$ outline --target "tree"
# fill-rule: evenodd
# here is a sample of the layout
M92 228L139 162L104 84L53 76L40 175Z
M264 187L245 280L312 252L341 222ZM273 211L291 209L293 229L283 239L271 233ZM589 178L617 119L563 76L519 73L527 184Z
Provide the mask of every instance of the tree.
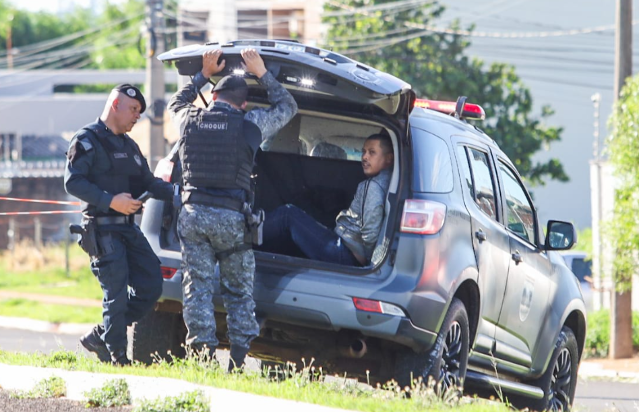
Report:
M380 70L390 73L410 83L418 96L442 100L456 100L459 95L467 96L469 102L480 103L486 112L486 118L482 127L500 146L513 162L527 182L533 185L543 185L546 179L569 180L560 161L554 158L545 162L533 161L532 156L543 147L560 140L562 128L548 126L543 123L554 113L549 106L544 106L537 118L532 116L532 97L530 91L522 82L512 66L502 63L495 63L486 68L481 60L469 57L464 53L470 44L468 38L454 33L458 28L457 21L450 26L451 34L436 33L422 28L431 25L442 15L445 8L436 2L426 2L382 0L331 0L325 4L325 23L330 24L326 46Z
M71 12L59 16L55 14L43 12L34 13L16 9L10 6L7 0L0 0L0 68L7 68L6 48L8 28L11 23L13 48L17 50L13 60L14 68L23 70L38 69L88 68L99 69L142 68L146 66L145 46L142 42L140 34L144 24L145 10L145 0L129 0L123 4L114 5L105 0L103 12L98 15L95 10L78 7ZM166 9L176 10L178 0L169 0L164 3ZM175 43L174 35L168 36L169 43ZM169 26L174 26L176 21L170 20Z
M614 253L613 270L618 292L630 291L633 274L639 273L639 262L637 254L639 247L639 168L639 127L639 78L635 77L628 80L614 108L609 121L609 126L612 131L607 140L610 161L613 166L616 179L613 217L606 227L605 235Z

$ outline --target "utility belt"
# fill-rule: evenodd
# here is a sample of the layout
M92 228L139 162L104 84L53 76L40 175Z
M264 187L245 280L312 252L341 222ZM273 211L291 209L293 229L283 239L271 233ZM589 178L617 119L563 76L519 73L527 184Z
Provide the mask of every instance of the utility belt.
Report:
M182 203L185 204L189 203L222 208L235 211L244 215L246 228L244 242L249 245L252 244L261 245L263 236L263 223L265 219L265 214L262 209L258 209L253 213L250 203L227 197L217 196L205 193L193 191L184 191L182 194Z
M92 217L84 215L80 225L72 224L69 227L71 234L79 234L78 245L94 260L111 253L115 250L111 233L109 232L100 233L99 226L123 224L130 225L134 222L134 216L110 216Z

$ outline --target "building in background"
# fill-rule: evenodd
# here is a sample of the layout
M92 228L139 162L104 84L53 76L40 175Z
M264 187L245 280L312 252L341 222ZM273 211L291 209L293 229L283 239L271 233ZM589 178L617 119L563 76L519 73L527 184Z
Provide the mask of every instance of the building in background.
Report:
M180 26L184 28L183 34L178 41L183 45L188 44L210 42L223 42L239 39L264 38L287 39L294 39L304 43L313 45L317 44L322 32L321 17L324 0L219 0L214 2L198 0L182 0L180 4Z

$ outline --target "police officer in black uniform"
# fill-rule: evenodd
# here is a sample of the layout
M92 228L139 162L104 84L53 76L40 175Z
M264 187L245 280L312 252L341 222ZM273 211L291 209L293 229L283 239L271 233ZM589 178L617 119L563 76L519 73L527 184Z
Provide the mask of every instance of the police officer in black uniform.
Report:
M103 324L97 325L79 341L88 350L95 353L101 361L123 366L131 364L126 355L127 341L126 328L150 311L162 292L162 279L159 261L140 229L134 222L134 215L141 212L143 199L137 200L145 191L157 198L171 201L173 194L173 185L154 177L138 146L126 133L130 131L146 108L145 98L137 88L129 84L121 84L112 90L100 118L79 130L71 140L68 152L64 183L66 192L82 200L82 226L71 230L81 235L81 247L90 255L92 271L100 283L103 291Z

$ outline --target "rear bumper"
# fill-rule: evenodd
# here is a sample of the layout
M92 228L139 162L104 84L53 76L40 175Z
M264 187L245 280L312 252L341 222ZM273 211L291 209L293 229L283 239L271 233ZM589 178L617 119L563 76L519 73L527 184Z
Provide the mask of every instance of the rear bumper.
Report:
M373 337L407 346L418 352L424 351L432 346L436 338L436 332L419 328L407 317L389 315L356 310L351 297L372 297L379 288L379 283L363 281L359 278L345 279L342 275L338 285L334 280L307 273L285 274L265 274L257 270L254 291L254 299L256 303L256 315L260 318L269 321L318 330L334 331L349 330L358 332L367 337ZM180 307L182 300L182 290L181 285L182 273L179 269L172 278L164 280L163 293L159 310ZM410 297L406 292L399 292L393 302L386 292L384 300L402 307L407 308ZM179 260L161 257L162 266L179 267ZM224 312L222 297L216 294L214 298L216 310ZM220 290L216 281L215 289Z

